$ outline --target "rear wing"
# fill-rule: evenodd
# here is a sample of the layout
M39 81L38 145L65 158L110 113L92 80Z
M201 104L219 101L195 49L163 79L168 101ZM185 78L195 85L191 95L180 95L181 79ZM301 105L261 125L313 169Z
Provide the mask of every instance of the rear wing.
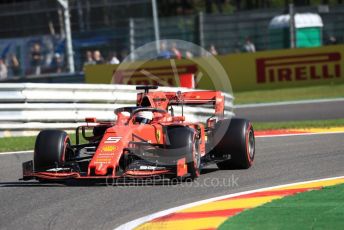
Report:
M197 106L198 105L213 108L215 109L215 115L221 116L224 115L225 104L225 100L224 96L221 91L203 91L183 92L183 93L179 91L180 92L169 92L165 93L166 96L168 100L168 105L193 105Z
M215 116L224 116L225 104L225 98L224 94L220 91L208 90L203 90L187 92L182 92L180 91L176 92L148 91L151 89L157 89L157 86L137 86L136 88L139 90L144 90L144 93L137 93L137 106L148 107L152 107L167 110L169 106L176 105L181 105L183 109L183 105L192 106L198 106L211 108L215 109Z

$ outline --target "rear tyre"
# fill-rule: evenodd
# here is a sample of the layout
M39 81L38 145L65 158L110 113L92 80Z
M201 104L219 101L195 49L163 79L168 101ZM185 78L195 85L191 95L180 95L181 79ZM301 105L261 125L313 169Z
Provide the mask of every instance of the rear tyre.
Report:
M71 144L70 139L67 133L63 131L59 130L42 130L38 135L36 139L34 154L34 168L36 171L45 170L53 167L62 166L65 162L69 160L72 154L68 150Z
M197 178L200 174L200 155L199 151L198 141L195 141L194 132L191 128L187 127L179 126L173 126L168 128L168 137L170 144L169 150L169 154L172 154L176 156L180 155L179 159L184 156L186 158L187 168L189 175L192 180Z
M255 142L254 131L252 125L248 120L236 118L230 120L228 119L220 121L216 124L215 139L220 140L214 149L214 151L217 155L222 154L230 154L230 159L217 163L218 168L223 170L234 169L247 169L252 166L255 154ZM220 132L221 127L229 128L225 132Z

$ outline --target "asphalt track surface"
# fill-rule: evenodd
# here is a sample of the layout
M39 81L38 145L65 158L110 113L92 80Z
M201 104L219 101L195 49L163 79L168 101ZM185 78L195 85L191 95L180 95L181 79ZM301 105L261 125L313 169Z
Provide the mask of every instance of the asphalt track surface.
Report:
M267 104L248 106L243 105L238 107L234 109L234 113L239 117L243 117L252 121L267 122L290 121L311 120L334 119L344 118L344 98L343 100L331 101L322 101L317 102L305 101L305 103L277 104Z
M21 177L21 162L32 158L32 154L0 155L0 229L112 229L121 224L148 214L199 200L232 193L265 187L307 180L344 175L344 134L324 134L319 135L257 138L255 164L250 170L243 170L220 171L214 166L207 168L197 182L174 185L136 186L105 186L101 185L93 186L80 185L68 186L53 184L40 184L36 182L21 182L17 179Z

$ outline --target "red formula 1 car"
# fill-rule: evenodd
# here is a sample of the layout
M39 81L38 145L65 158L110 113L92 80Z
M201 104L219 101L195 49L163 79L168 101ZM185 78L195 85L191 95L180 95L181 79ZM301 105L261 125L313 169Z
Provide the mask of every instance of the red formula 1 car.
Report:
M157 177L172 178L198 178L201 168L208 164L216 163L219 169L248 168L252 165L255 152L255 141L253 128L250 122L244 119L233 118L224 120L224 95L219 91L167 92L149 91L157 86L138 86L137 90L145 90L137 95L137 105L133 107L125 107L114 110L117 117L116 122L97 123L95 118L86 118L87 125L78 127L76 131L76 144L73 145L67 133L59 130L42 130L36 138L33 161L23 162L23 180L37 179L41 181L52 180L83 179L116 179ZM214 114L205 121L196 123L186 122L184 116L175 116L173 107L185 105L192 106L211 106L214 110ZM81 136L86 141L80 143Z

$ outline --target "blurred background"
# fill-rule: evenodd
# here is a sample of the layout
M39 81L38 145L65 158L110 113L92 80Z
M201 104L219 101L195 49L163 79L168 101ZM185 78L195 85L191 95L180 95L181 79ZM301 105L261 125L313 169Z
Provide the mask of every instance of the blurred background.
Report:
M82 82L84 65L108 64L118 64L134 49L155 40L157 31L160 39L179 39L195 43L206 49L214 55L220 55L278 49L287 49L295 47L313 47L344 43L344 6L342 0L296 0L292 1L284 0L248 0L242 1L234 0L101 0L6 0L0 2L0 82L22 82L29 77L41 77L55 75L61 76L61 81L70 81L70 75L76 76L71 81ZM293 29L297 39L291 40L289 13L295 14ZM158 32L154 27L153 18L155 8L156 9Z

